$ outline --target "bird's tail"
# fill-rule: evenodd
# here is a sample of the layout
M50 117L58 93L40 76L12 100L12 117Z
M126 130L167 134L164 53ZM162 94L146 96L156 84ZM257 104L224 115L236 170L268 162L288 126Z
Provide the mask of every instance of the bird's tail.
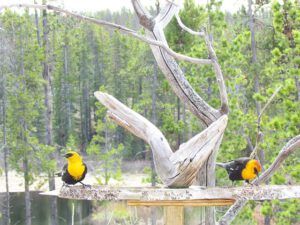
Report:
M223 168L226 168L227 164L226 163L222 163L216 162L216 165Z

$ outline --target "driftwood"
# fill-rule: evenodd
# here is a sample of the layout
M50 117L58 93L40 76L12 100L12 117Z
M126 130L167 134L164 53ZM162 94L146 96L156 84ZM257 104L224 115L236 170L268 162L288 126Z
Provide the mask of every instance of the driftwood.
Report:
M195 136L187 142L181 145L177 151L173 153L167 141L164 136L158 128L144 117L129 108L110 95L102 92L95 92L95 97L109 110L108 115L121 126L142 139L150 145L153 153L153 157L157 173L165 184L170 187L187 187L191 185L194 180L199 169L206 161L214 149L218 149L220 143L227 124L227 116L225 115L220 118L199 134Z
M186 79L183 72L173 57L160 47L151 45L152 52L161 70L170 84L174 92L181 100L187 104L192 113L196 116L207 126L218 119L221 115L228 113L228 103L227 94L223 78L222 73L216 73L218 83L220 92L220 96L222 104L221 109L217 110L212 107L198 95ZM168 2L156 17L152 18L147 10L144 8L139 0L132 0L133 6L142 26L146 29L148 38L153 39L168 45L164 32L164 28L168 25L171 20L180 10L179 4L175 4L172 2ZM215 60L210 53L212 63L215 69ZM211 54L212 46L209 41L208 50Z

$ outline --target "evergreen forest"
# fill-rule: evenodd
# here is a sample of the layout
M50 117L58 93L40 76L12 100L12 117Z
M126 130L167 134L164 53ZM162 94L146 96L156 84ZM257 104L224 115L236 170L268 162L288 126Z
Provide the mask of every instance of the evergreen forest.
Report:
M148 175L144 182L154 185L160 184L160 180L155 174L150 147L146 143L115 124L106 115L106 108L99 103L94 96L94 92L100 90L110 94L155 124L165 135L173 149L177 149L183 143L205 128L175 94L159 68L148 44L117 31L61 14L50 11L36 9L4 9L0 15L0 173L3 177L10 171L15 171L23 177L26 192L31 184L37 180L48 184L50 190L55 189L54 174L63 164L62 154L71 149L79 152L86 159L90 173L95 175L99 183L104 185L109 183L111 179L126 179L126 169L121 165L142 161L147 162L143 172ZM182 22L194 30L205 29L211 39L224 75L229 101L229 119L217 160L222 162L250 155L256 145L258 135L258 157L264 169L268 168L286 142L300 133L300 5L298 0L249 1L236 12L225 12L221 10L222 0L211 0L203 5L196 4L194 0L185 0L180 15ZM266 224L291 225L300 223L300 204L299 199L281 201L277 200L256 202L249 202L232 224ZM214 107L220 105L218 88L213 68L208 65L197 65L182 61L178 61L187 79L196 91ZM176 52L199 58L208 58L208 52L204 41L183 31L174 18L165 31L170 48ZM300 152L295 151L267 183L272 184L300 185ZM117 12L104 11L80 14L122 25L144 34L135 13L131 10L124 8ZM231 186L230 181L225 170L216 168L216 186ZM272 95L280 87L279 91L267 108L263 109ZM257 212L263 219L263 223L257 223ZM154 6L150 11L154 15L158 12ZM258 130L258 116L263 112ZM237 181L236 186L244 184ZM28 193L27 200L31 201Z

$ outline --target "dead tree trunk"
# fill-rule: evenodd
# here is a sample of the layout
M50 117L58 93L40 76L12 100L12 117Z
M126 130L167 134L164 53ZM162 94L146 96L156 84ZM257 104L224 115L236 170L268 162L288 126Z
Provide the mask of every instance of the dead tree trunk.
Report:
M160 68L169 82L173 90L180 99L188 106L192 113L198 117L207 127L222 115L228 112L227 94L221 70L211 43L208 37L204 34L199 32L197 33L185 27L182 23L178 16L179 9L178 5L168 2L155 18L151 18L147 12L142 6L139 0L132 0L136 12L140 20L141 25L147 29L147 34L149 38L160 41L166 45L168 45L163 31L175 14L180 26L188 32L198 36L204 36L207 45L211 63L216 73L218 85L219 83L220 96L222 104L220 110L216 110L207 104L193 89L185 78L182 70L172 56L171 56L161 48L156 46L151 46L152 51L157 61ZM215 186L215 162L218 149L222 139L223 133L216 142L216 146L211 151L197 172L200 171L198 175L199 184L205 186ZM202 221L206 224L215 224L214 213L214 208L208 208Z
M29 181L29 173L28 160L26 156L25 157L23 161L24 174L25 192L25 223L26 225L30 225L32 224L31 215L31 202L30 198Z

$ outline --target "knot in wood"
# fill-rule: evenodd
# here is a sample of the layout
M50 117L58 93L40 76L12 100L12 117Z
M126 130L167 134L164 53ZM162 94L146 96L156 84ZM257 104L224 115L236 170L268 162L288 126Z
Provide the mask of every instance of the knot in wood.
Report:
M145 15L143 15L139 17L139 21L141 25L150 31L154 31L153 30L155 23L153 20L153 19L150 18Z

